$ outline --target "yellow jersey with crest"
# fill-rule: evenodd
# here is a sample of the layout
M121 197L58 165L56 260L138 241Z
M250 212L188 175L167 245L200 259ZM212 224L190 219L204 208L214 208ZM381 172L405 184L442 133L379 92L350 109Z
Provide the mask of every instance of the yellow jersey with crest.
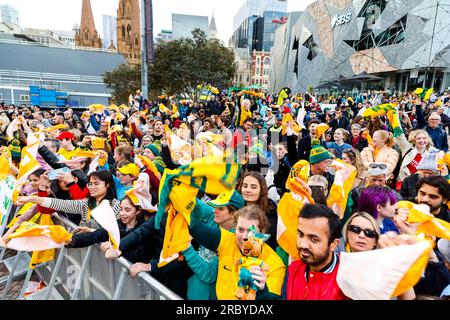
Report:
M241 252L236 243L236 235L229 231L221 228L221 238L219 246L217 250L219 259L218 273L216 285L216 292L218 300L236 300L235 293L237 289L237 285L239 280L239 268L235 262L244 257ZM266 274L267 276L266 284L268 291L274 294L281 295L281 289L283 284L285 273L285 266L280 258L271 247L264 243L261 255L257 258L268 265L270 269Z

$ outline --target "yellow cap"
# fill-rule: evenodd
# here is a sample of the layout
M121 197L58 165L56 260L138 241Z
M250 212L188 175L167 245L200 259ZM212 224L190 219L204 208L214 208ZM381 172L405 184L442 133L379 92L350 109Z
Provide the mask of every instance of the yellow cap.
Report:
M132 163L130 163L118 168L118 171L123 174L137 176L135 177L139 176L140 169L139 168L136 164Z

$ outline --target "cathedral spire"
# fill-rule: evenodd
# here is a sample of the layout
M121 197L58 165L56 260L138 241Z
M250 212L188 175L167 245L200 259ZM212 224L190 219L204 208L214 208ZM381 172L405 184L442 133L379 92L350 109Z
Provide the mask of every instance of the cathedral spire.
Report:
M100 38L95 28L94 19L90 2L90 0L83 0L82 5L81 21L79 30L76 35L75 40L77 46L92 47L97 48L101 48L102 46Z

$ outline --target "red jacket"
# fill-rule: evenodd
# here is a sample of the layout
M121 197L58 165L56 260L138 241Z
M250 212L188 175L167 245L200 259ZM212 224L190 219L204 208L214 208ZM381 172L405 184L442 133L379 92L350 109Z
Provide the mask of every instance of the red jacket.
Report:
M292 263L288 268L286 288L286 300L348 300L349 298L345 296L339 287L336 281L336 277L339 265L339 260L337 255L335 253L333 264L323 272L314 272L309 269L308 265L299 260Z

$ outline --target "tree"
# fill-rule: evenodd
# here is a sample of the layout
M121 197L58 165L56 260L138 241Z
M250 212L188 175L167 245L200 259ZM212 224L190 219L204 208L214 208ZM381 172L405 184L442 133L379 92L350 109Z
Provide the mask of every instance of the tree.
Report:
M156 45L155 52L155 63L149 67L149 77L150 93L153 98L163 92L169 95L175 95L189 98L197 102L201 90L197 87L209 85L222 89L228 88L231 84L236 71L233 51L227 48L217 39L207 39L206 33L196 28L192 32L193 38L183 38L168 42L159 41ZM121 99L137 89L136 85L140 84L140 66L133 67L121 66L112 71L105 74L105 82L108 88L112 88L117 99Z
M107 86L109 88L113 90L112 99L119 104L127 102L130 94L141 88L141 74L140 65L134 65L122 64L112 71L105 72L104 76L104 82Z

